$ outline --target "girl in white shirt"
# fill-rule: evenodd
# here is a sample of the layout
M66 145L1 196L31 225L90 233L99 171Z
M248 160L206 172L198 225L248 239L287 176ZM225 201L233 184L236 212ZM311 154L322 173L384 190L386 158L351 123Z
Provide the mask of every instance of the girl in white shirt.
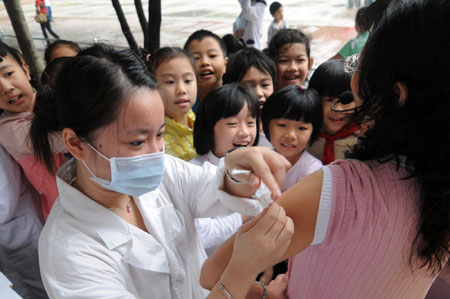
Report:
M244 28L243 39L248 47L253 47L259 50L262 50L261 42L262 38L262 29L265 7L266 9L266 1L262 0L238 0L240 4L242 10L239 18L243 19L247 21L245 29Z
M206 257L195 231L194 218L229 213L227 205L242 206L242 213L262 211L259 201L231 196L251 197L255 192L261 177L272 192L273 199L281 195L278 185L290 164L283 158L265 149L240 150L232 153L226 158L226 168L223 163L217 168L209 164L202 168L194 166L164 154L164 108L154 80L138 57L131 50L115 51L100 44L83 51L65 63L54 88L46 89L36 110L40 114L35 124L40 130L31 136L37 155L51 166L48 134L60 130L65 144L74 158L63 166L57 174L57 183L60 196L55 203L41 235L39 243L39 260L44 283L50 298L205 298L207 293L199 284L200 267ZM292 222L277 204L272 204L267 213L243 228L238 235L243 244L236 247L238 254L211 294L211 298L219 298L224 289L238 295L245 295L256 273L272 262L284 252L292 234ZM234 169L247 169L253 172L245 178L232 175ZM254 234L261 235L260 242L247 242ZM244 260L247 266L243 271L236 271ZM236 179L245 183L238 186Z

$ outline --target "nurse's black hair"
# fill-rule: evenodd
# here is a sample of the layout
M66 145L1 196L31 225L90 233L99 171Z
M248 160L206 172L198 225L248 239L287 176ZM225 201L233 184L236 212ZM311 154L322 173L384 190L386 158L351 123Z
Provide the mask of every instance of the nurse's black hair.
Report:
M214 137L214 128L216 124L220 119L235 116L239 114L246 103L248 107L249 114L256 119L255 125L257 132L253 145L257 144L259 140L259 106L257 97L250 88L246 86L242 86L237 83L231 83L217 88L209 92L205 98L200 104L198 108L194 125L194 147L199 155L203 155L215 150Z
M103 45L96 45L80 52L78 56L71 58L65 62L60 72L55 86L44 86L38 94L34 110L35 116L32 122L30 133L33 149L39 160L43 162L51 173L55 172L51 143L49 138L52 133L60 131L64 128L71 128L80 139L92 143L97 130L108 125L117 119L119 108L125 101L129 94L139 88L147 88L156 90L157 84L142 61L131 49L118 51Z
M270 142L270 131L269 129L270 121L274 119L285 119L297 121L301 120L306 123L311 123L313 128L308 144L311 145L318 138L322 122L322 103L318 94L314 89L305 90L295 85L289 85L274 92L266 101L262 110L261 115L264 133Z

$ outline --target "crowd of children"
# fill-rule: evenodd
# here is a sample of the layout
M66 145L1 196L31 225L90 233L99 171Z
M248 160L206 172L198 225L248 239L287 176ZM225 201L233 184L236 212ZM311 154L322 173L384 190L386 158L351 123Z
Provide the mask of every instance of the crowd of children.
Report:
M450 7L444 0L396 0L384 9L383 17L369 24L360 20L370 7L357 16L358 45L311 70L314 62L308 36L298 29L287 29L280 2L272 2L269 8L274 20L269 29L269 47L261 52L261 22L267 1L238 0L243 10L234 26L244 41L220 37L205 28L192 33L182 47L163 47L143 59L130 50L117 50L102 44L81 50L76 43L60 40L48 46L45 55L47 66L39 82L32 80L27 63L18 51L0 42L0 142L1 208L0 270L14 282L16 291L24 298L243 298L247 295L262 298L424 298L438 274L442 271L441 290L448 287L449 231L449 179L447 121L450 70L448 34L433 34L436 26L448 32ZM272 266L288 259L288 272L276 269L272 278ZM429 62L414 59L426 47L430 52ZM424 44L413 43L419 36Z

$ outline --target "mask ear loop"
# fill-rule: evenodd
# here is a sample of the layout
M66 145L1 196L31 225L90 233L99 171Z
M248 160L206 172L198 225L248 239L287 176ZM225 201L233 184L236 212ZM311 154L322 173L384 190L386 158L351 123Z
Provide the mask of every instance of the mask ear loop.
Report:
M100 155L100 156L108 161L110 161L110 159L106 157L106 156L101 153L94 147L89 143L87 142L85 142L93 151ZM98 178L93 172L87 165L84 160L80 160L93 177Z

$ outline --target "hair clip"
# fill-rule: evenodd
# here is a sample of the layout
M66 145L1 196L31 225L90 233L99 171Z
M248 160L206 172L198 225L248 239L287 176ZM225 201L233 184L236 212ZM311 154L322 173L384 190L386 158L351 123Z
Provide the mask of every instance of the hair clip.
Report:
M149 54L151 53L147 54L146 58L146 62L149 62L150 60L150 58L151 54Z

